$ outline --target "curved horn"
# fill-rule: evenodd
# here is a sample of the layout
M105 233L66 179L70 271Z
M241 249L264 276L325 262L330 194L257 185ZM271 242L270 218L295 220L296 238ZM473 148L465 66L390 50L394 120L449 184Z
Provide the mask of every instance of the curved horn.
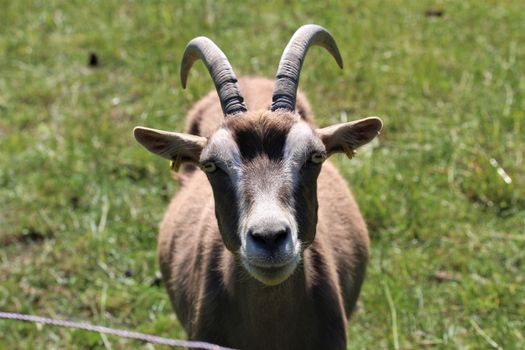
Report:
M186 88L188 73L195 61L199 59L203 60L214 82L219 97L223 112L225 116L243 112L247 110L244 99L240 94L239 87L237 83L237 79L227 58L215 43L207 37L197 37L190 41L185 49L182 60L180 74L183 88Z
M295 32L282 54L278 70L276 76L275 88L273 93L271 110L274 111L278 109L282 109L290 111L294 111L296 102L296 94L302 66L305 56L310 46L315 45L323 47L333 56L340 68L344 67L340 53L333 37L327 30L320 26L312 24L308 24L301 27Z

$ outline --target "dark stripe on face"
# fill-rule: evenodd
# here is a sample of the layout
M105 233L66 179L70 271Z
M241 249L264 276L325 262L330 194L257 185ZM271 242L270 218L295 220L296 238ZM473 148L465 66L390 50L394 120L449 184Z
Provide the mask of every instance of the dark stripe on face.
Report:
M263 115L253 118L240 118L227 125L234 139L238 145L243 161L249 161L262 154L263 154L271 160L282 160L287 136L294 122L293 119L284 117L279 115Z

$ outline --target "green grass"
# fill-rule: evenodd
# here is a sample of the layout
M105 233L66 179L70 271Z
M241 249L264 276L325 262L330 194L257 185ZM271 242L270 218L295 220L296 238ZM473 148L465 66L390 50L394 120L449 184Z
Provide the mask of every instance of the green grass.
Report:
M369 225L372 242L372 257L359 308L349 325L349 349L481 349L488 348L521 349L525 348L525 4L521 1L341 1L300 3L203 1L188 2L154 1L0 1L1 14L0 27L0 310L93 322L179 338L185 337L175 318L162 285L157 286L156 229L171 195L177 191L166 162L147 153L132 139L131 130L135 124L182 131L186 111L213 86L201 63L190 75L188 90L182 91L178 76L180 57L186 43L195 36L208 35L227 53L238 75L273 76L282 50L294 30L304 23L318 23L329 29L338 41L346 66L342 72L323 50L312 48L305 64L300 85L310 99L320 125L372 115L382 116L386 128L378 140L351 161L336 156L334 161L350 183ZM77 331L0 321L0 349L153 348L144 344ZM100 68L87 67L88 52L97 52ZM441 17L424 16L428 9L445 11ZM435 276L442 271L453 279L440 281ZM503 171L513 180L507 184Z

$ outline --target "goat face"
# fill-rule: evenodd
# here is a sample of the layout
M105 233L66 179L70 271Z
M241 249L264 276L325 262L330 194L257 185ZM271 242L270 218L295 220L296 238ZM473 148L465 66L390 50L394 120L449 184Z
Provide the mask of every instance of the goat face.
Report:
M184 161L195 163L205 172L213 190L217 221L223 241L228 249L239 257L243 265L252 276L266 285L276 285L287 279L293 272L301 259L302 253L315 238L317 218L317 180L323 161L332 153L353 150L374 138L381 128L381 121L374 117L315 130L296 113L283 111L256 111L248 112L227 118L219 129L208 138L192 135L175 133L139 127L135 128L135 138L150 151L177 162Z
M265 284L272 285L280 283L292 273L300 260L302 251L314 238L317 212L316 181L321 165L326 153L325 147L309 125L300 120L299 116L291 113L274 113L262 111L228 119L224 124L209 140L200 157L201 168L205 171L212 186L214 194L217 220L223 240L230 249L238 254L243 265L250 274Z
M368 142L378 134L382 125L380 119L374 117L315 130L294 111L297 88L301 66L309 46L318 45L327 49L341 67L342 60L334 40L325 29L316 25L305 25L294 34L281 58L273 95L271 111L266 110L249 112L239 91L237 80L225 55L211 40L201 37L192 40L186 48L181 65L181 80L185 87L189 69L198 58L203 60L213 78L225 117L223 124L208 138L200 136L167 132L139 127L135 129L135 138L150 151L171 160L177 165L183 162L191 162L199 165L206 174L213 190L217 221L221 235L226 247L240 258L241 263L251 275L263 283L269 285L279 284L292 274L300 260L302 252L314 240L317 221L317 199L316 182L323 162L331 153L342 152L352 155L356 148Z

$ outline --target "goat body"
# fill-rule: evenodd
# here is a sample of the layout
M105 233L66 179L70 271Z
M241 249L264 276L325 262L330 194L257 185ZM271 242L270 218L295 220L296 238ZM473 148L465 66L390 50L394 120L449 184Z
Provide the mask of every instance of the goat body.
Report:
M196 171L191 173L169 207L161 225L158 249L163 278L175 310L190 338L208 341L241 349L346 349L346 324L356 302L364 276L368 253L368 237L366 228L357 206L345 182L331 163L325 161L318 179L318 193L319 209L316 238L304 254L302 263L290 278L277 286L268 287L248 275L235 256L223 244L216 219L212 189L204 173ZM222 123L223 117L217 95L213 91L195 106L188 116L189 131L199 130L203 136L210 136ZM250 117L256 118L265 111L273 89L273 82L265 79L249 78L239 80L248 108L259 111ZM298 108L304 119L311 123L310 109L305 99L299 97Z
M369 251L369 240L365 223L347 185L339 173L326 158L334 153L343 152L350 156L356 148L368 142L378 134L382 126L380 119L373 117L319 129L315 127L308 102L297 90L300 68L309 45L319 45L327 49L341 66L342 61L332 36L320 26L308 25L298 29L283 54L275 82L260 78L236 78L224 54L207 38L195 38L186 48L180 73L184 87L188 71L195 60L202 59L213 77L218 95L213 92L197 103L189 113L186 134L136 127L135 138L150 151L173 161L176 166L186 163L182 188L172 200L161 224L158 249L161 270L174 310L190 338L241 349L346 349L346 324L355 307L364 277Z

